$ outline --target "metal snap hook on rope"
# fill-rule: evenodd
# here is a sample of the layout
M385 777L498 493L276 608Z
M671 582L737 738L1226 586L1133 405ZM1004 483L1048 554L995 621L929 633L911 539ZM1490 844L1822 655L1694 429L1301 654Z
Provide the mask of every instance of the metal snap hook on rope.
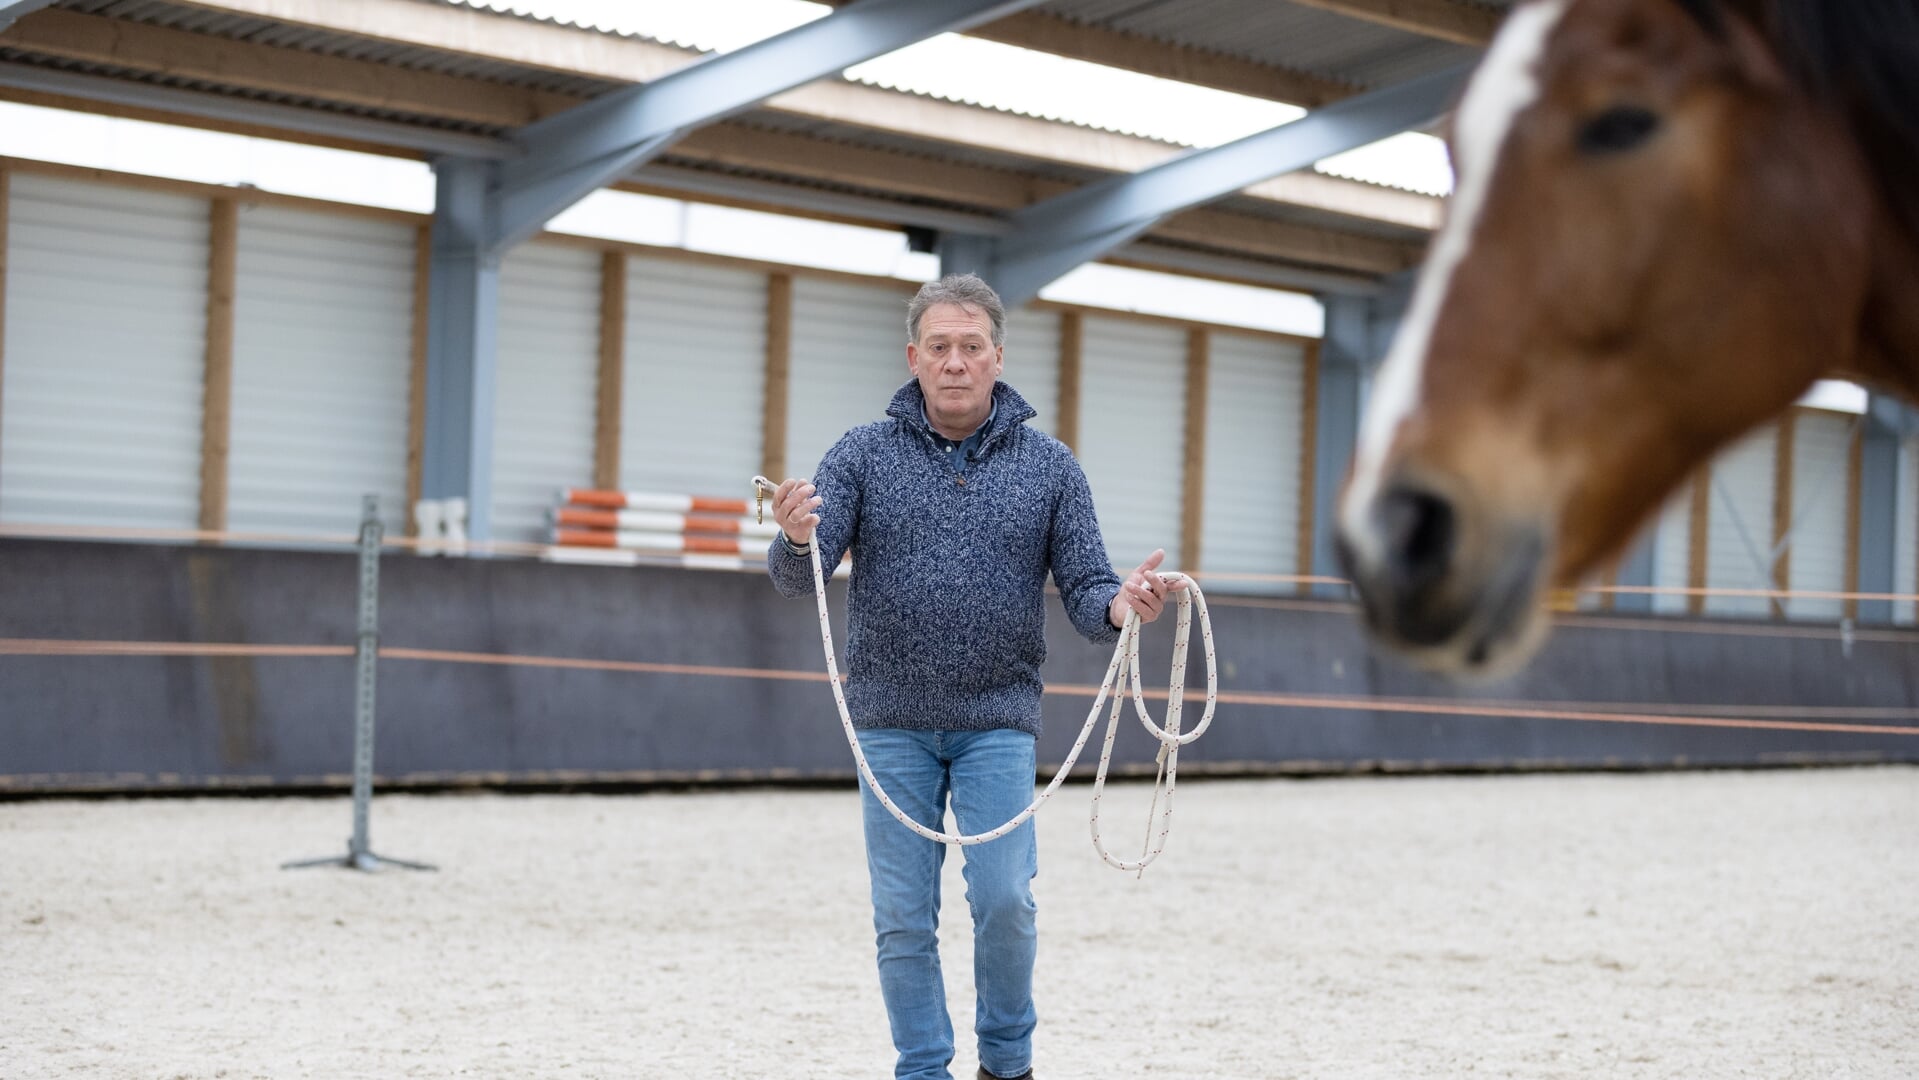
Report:
M1163 571L1162 577L1187 583L1187 588L1175 593L1178 604L1165 725L1155 724L1146 706L1139 665L1140 617L1130 608L1104 679L1080 733L1062 765L1046 788L1021 813L994 829L971 835L948 834L923 826L899 808L878 783L862 753L846 702L834 652L819 544L814 542L809 549L826 667L842 725L859 772L880 803L902 824L921 837L943 844L966 846L995 840L1024 824L1049 800L1073 769L1110 694L1112 702L1104 741L1095 776L1090 825L1093 844L1105 863L1124 871L1141 871L1163 852L1169 836L1180 747L1197 740L1211 724L1217 702L1216 653L1203 591L1188 575ZM1148 838L1140 859L1131 862L1112 856L1101 842L1099 810L1128 681L1135 710L1144 728L1160 745L1160 768L1148 817ZM1186 660L1193 609L1197 609L1207 669L1207 701L1199 722L1191 732L1181 732ZM765 495L779 487L762 475L752 478L757 506L762 508ZM1153 833L1155 815L1162 826Z

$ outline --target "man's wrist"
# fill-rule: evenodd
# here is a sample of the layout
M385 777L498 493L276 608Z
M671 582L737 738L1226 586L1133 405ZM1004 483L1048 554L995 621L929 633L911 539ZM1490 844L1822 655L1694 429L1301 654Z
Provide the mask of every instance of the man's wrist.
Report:
M781 537L789 553L796 555L806 555L811 553L813 546L813 540L810 536L804 544L797 543L782 530Z

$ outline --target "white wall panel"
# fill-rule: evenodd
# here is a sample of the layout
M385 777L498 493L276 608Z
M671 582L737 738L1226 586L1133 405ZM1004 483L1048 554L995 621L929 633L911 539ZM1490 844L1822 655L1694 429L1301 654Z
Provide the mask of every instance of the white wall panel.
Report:
M827 449L850 428L884 418L893 393L912 377L905 360L907 294L899 289L796 276L794 286L786 468L793 476L810 477Z
M16 173L11 179L6 294L4 415L0 417L0 521L188 529L198 525L209 213L205 199Z
M384 524L391 533L405 527L408 388L417 229L408 224L272 207L242 207L239 216L228 522L233 531L305 534L352 534L357 530L362 494L380 495Z
M1061 315L1056 311L1037 311L1027 306L1010 313L1007 322L1004 381L1016 389L1038 413L1028 424L1055 436L1058 431L1059 344Z
M1216 332L1211 335L1207 404L1205 494L1202 528L1201 569L1208 573L1291 574L1297 573L1304 380L1304 347L1284 340ZM1220 580L1212 589L1230 592L1291 592L1291 585Z
M1777 437L1777 426L1768 426L1722 452L1713 463L1708 535L1706 584L1708 588L1767 589L1775 586L1767 559L1773 546ZM1708 615L1766 618L1773 608L1765 598L1708 596L1704 609Z
M1180 545L1184 457L1183 448L1186 331L1179 327L1128 319L1087 317L1084 323L1079 456L1090 483L1112 561L1123 570L1135 565L1155 548L1165 548L1167 569L1182 569Z
M1848 489L1854 417L1839 414L1800 412L1794 422L1790 548L1787 553L1790 587L1797 591L1844 591L1848 556ZM1786 603L1791 618L1836 621L1844 615L1844 601L1794 598Z
M599 252L561 245L535 244L519 247L506 258L501 269L497 396L495 411L492 514L494 538L509 541L541 541L550 536L547 512L554 507L559 487L590 486L594 473L601 281Z
M766 336L767 274L713 266L688 261L634 257L628 260L622 422L621 483L623 489L745 498L750 478L760 470Z

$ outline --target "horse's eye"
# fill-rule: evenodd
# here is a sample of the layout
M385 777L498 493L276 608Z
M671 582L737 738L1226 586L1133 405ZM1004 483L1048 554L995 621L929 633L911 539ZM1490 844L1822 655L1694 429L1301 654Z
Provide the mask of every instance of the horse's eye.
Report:
M1579 133L1578 144L1582 152L1593 154L1606 154L1627 151L1639 146L1658 130L1661 121L1658 115L1644 108L1632 106L1619 106L1607 110L1586 123Z

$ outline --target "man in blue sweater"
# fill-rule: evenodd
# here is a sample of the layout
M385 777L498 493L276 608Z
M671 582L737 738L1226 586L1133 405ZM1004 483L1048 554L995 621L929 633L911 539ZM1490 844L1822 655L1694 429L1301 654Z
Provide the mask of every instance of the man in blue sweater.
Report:
M1074 626L1093 643L1113 643L1130 609L1149 622L1162 612L1170 585L1155 572L1165 554L1157 550L1122 583L1108 558L1084 473L1063 443L1025 424L1036 412L999 377L1003 369L1004 309L997 295L978 277L958 274L924 286L908 307L906 356L911 375L879 421L850 430L826 454L812 483L788 478L778 488L774 510L784 535L769 547L769 573L781 594L794 598L812 593L811 546L831 568L851 549L846 698L861 747L878 782L902 810L925 827L940 829L949 799L959 833L985 832L1012 818L1032 800L1041 710L1045 583L1051 573ZM872 886L880 982L898 1055L897 1080L949 1080L954 1041L936 945L943 847L902 827L862 783L864 832ZM1031 1080L1036 909L1029 886L1038 868L1034 826L1031 820L1001 838L965 849L966 895L974 922L979 1080Z

